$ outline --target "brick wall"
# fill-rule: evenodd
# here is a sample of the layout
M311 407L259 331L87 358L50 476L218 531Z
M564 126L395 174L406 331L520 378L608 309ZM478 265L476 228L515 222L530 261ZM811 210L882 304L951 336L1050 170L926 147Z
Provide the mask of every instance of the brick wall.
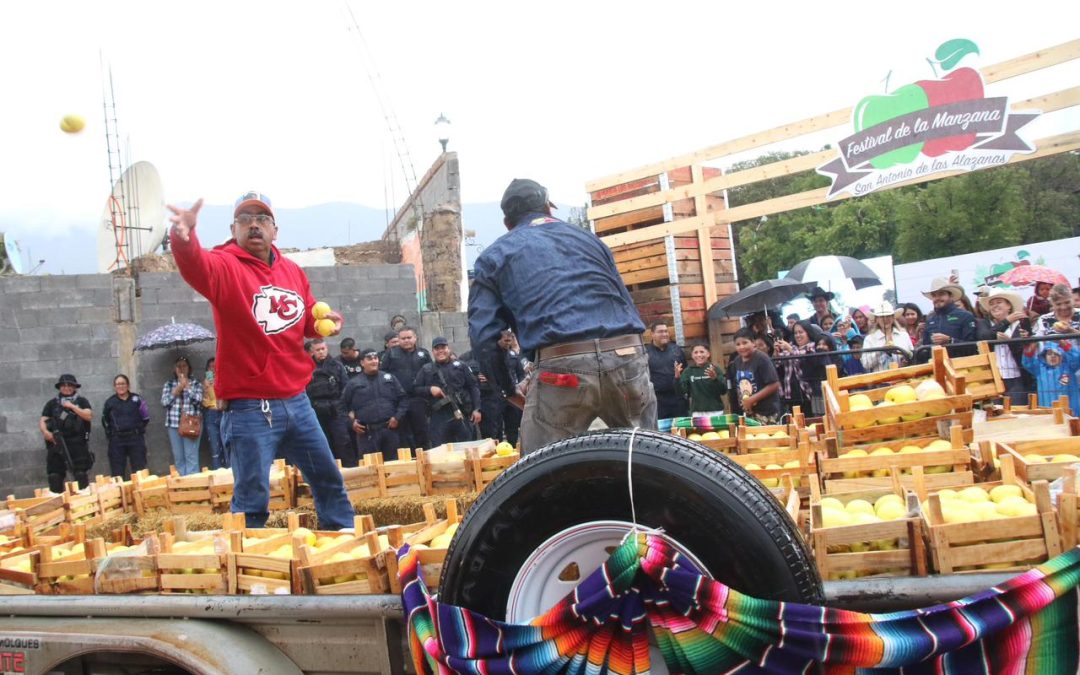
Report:
M56 393L53 385L61 373L73 372L83 386L79 392L89 400L95 411L90 449L98 456L93 472L108 473L106 440L100 422L100 410L112 392L112 377L122 371L132 379L133 389L149 400L152 418L147 437L150 468L156 472L166 472L171 458L160 402L161 388L170 375L178 350L131 353L136 337L168 322L193 322L213 329L210 305L174 273L142 273L136 294L134 279L105 275L0 277L0 495L13 494L21 497L46 484L44 444L37 426L45 401ZM345 315L343 335L354 337L360 346L380 347L391 317L401 313L410 323L419 324L413 269L407 265L373 265L369 266L308 268L314 295ZM200 378L216 343L207 343L184 348ZM204 442L203 464L209 464L208 453ZM337 355L337 340L331 341L331 353Z

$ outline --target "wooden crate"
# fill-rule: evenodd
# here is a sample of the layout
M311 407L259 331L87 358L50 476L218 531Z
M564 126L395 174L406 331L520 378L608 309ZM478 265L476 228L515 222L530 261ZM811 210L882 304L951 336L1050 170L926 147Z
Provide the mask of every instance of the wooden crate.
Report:
M46 534L57 529L60 524L66 522L66 513L63 494L53 494L39 489L37 496L29 498L17 499L10 495L6 499L6 508L16 514L17 525L28 545L31 539L36 536Z
M465 464L467 471L471 472L472 484L471 490L481 492L502 473L520 459L520 453L516 451L506 455L491 454L486 456L477 449L470 449L466 454Z
M826 407L825 424L826 432L838 436L841 445L848 446L859 443L922 436L935 433L939 422L952 423L959 422L965 430L971 430L973 398L965 393L966 385L964 378L953 370L948 362L944 349L934 348L932 361L927 364L839 378L835 365L826 366L827 378L822 384ZM884 407L878 406L892 387L904 384L913 384L931 378L942 386L946 396L939 399L917 401ZM851 411L850 398L856 394L865 395L875 404L873 408ZM973 439L969 431L964 441L969 442Z
M490 438L485 440L467 443L449 443L427 451L417 450L417 458L424 495L456 494L475 490L471 468L466 465L467 451L474 449L479 451L494 450L495 444Z
M422 467L419 456L422 451L417 450L417 458L414 458L411 449L401 447L398 451L398 460L385 461L382 453L370 453L363 456L363 465L375 468L378 489L380 497L409 496L417 496L423 494Z
M40 547L34 547L0 554L0 596L7 595L27 595L34 594L37 583L37 577L36 572L37 562L40 557Z
M380 489L380 475L385 476L384 470L374 465L364 465L355 467L341 469L342 476L350 502L355 505L361 501L382 496ZM417 475L416 482L419 486L419 476Z
M159 586L157 556L161 551L161 545L157 534L150 534L137 545L106 545L106 556L98 562L95 578L95 593L100 594L134 594L157 593Z
M739 426L737 442L738 454L732 455L731 459L747 470L769 488L779 488L783 475L790 475L794 486L802 496L808 495L809 485L816 480L816 469L813 458L809 451L809 445L800 443L797 437L790 436L783 438L762 438L752 439L748 437L749 433L774 433L778 431L787 431L788 427L749 427ZM799 434L793 427L789 427L792 433Z
M1080 462L1080 437L1075 436L1065 438L1036 440L1032 441L1016 441L1009 443L992 443L997 447L991 451L1000 462L1003 452L1012 455L1017 475L1023 480L1029 483L1039 480L1052 481L1063 476L1066 468L1072 464ZM1062 454L1071 455L1076 459L1056 462L1031 460L1027 458L1033 455L1049 458Z
M270 497L268 507L269 511L286 510L295 507L294 484L294 475L292 470L283 459L274 461L270 471L269 482Z
M99 475L95 481L95 491L99 499L101 517L103 521L123 514L127 509L123 488L119 480Z
M432 504L424 504L425 521L400 527L395 526L388 528L389 543L396 550L405 542L416 549L425 584L431 592L436 592L441 579L443 567L448 550L449 542L442 541L448 533L452 535L461 521L455 500L447 500L445 504L447 515L446 519L438 519ZM391 593L401 593L402 587L398 574L399 570L396 553L391 553L387 558L389 584Z
M1058 507L1059 520L1061 528L1063 548L1067 550L1080 545L1080 469L1074 465L1066 468L1063 474L1063 487L1059 496Z
M167 476L166 481L169 510L174 513L210 513L212 509L212 495L213 475L204 467L201 473L184 476Z
M212 511L216 513L229 513L231 509L231 503L234 491L234 476L231 470L224 468L213 471L213 479L210 486L211 504Z
M949 435L950 449L900 454L899 450L905 446L912 445L923 447L941 438L933 436L895 441L886 441L854 447L841 447L833 437L827 441L827 452L818 454L817 467L826 495L834 495L847 492L888 488L892 481L889 469L896 467L903 485L910 488L914 483L911 475L916 467L941 467L951 467L946 471L931 473L927 472L925 480L931 489L948 486L974 483L971 452L963 440L963 429L958 425L953 425ZM886 447L895 450L893 454L869 455L875 448ZM856 449L867 452L868 456L840 456Z
M138 473L133 474L131 492L136 513L141 516L154 509L169 509L167 476L161 477L151 474L144 475ZM175 473L175 467L170 471Z
M155 558L160 592L164 594L189 593L200 594L227 594L229 589L228 578L228 556L230 543L228 537L220 534L180 539L167 532L160 535L161 551Z
M38 579L36 590L39 594L72 595L91 595L95 593L95 578L99 561L107 555L104 540L99 538L77 543L78 550L73 549L66 555L59 555L58 547L46 546L41 547L38 566L36 571Z
M1059 555L1062 551L1062 539L1055 510L1050 499L1047 481L1037 481L1029 488L1015 477L1011 455L1002 456L1002 480L999 484L1013 484L1018 486L1026 500L1036 505L1037 514L1028 516L1004 517L991 520L947 523L943 514L939 491L927 494L921 513L934 571L941 574L976 572L987 569L1021 571ZM994 485L980 484L989 491Z
M866 500L871 504L886 494L896 494L907 507L907 516L896 520L831 527L824 527L820 491L813 486L810 501L810 544L823 580L848 579L865 576L925 576L927 572L927 557L917 499L900 485L898 472L892 471L890 486L881 489L852 492L836 497L845 505L856 499Z
M243 532L233 530L230 534L230 551L227 558L228 590L229 594L291 594L299 592L299 578L297 572L299 548L303 541L303 536L287 533L252 539L250 543L244 545ZM288 556L279 553L283 548L287 550Z
M978 354L972 356L953 358L949 357L950 364L958 376L962 376L965 381L965 393L970 394L975 402L997 399L1001 399L1005 390L1005 386L999 368L996 355L991 347L986 342L978 342Z
M1069 399L1067 395L1062 395L1048 407L1040 406L1038 402L1038 395L1034 393L1028 394L1028 405L1024 406L1016 406L1011 404L1011 399L1005 398L999 414L1006 415L1046 415L1055 414L1059 412L1066 415L1070 414ZM1080 411L1070 411L1074 414L1080 414Z
M741 425L736 428L737 448L738 454L750 454L774 451L789 450L795 450L798 442L799 433L792 423L785 425L770 425L753 427ZM773 437L778 433L783 435L780 437Z
M380 541L376 531L368 531L362 535L318 552L309 546L302 546L300 552L299 572L304 592L310 594L381 594L389 592L390 587L387 572L387 557L394 555ZM333 561L336 556L348 558Z

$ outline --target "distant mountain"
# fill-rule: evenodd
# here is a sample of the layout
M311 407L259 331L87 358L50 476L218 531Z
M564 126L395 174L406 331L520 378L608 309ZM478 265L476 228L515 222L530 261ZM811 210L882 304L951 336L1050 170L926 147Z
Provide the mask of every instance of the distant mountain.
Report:
M278 208L275 213L280 226L277 244L283 248L307 249L372 241L380 238L386 226L388 217L383 211L358 204L339 202L300 208ZM96 233L82 229L73 229L68 233L58 236L22 234L18 239L22 252L31 254L30 268L36 267L38 259L46 259L37 274L90 274L96 272ZM470 268L482 247L486 247L505 232L498 203L463 204L463 229L476 231L475 245L467 247L467 261ZM228 238L232 207L225 205L204 205L199 218L198 235L205 246L216 245Z

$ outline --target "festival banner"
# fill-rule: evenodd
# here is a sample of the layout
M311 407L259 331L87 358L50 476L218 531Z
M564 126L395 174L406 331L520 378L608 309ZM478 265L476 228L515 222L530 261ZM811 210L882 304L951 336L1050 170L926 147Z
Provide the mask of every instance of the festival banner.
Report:
M890 93L866 96L853 108L852 123L854 132L838 142L838 157L818 167L817 172L833 179L827 197L832 198L846 192L858 196L908 180L940 172L983 169L1006 164L1015 153L1032 153L1036 148L1017 133L1041 114L1037 111L1014 112L1007 97L984 97L984 80L977 69L957 66L967 55L978 54L978 45L964 38L944 42L935 52L936 60L927 59L937 75L939 67L945 74L938 79L921 80L901 86Z

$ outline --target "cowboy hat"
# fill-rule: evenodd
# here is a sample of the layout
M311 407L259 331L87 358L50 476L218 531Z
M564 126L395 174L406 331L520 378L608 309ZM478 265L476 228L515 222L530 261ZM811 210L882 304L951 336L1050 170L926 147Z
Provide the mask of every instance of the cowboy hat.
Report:
M1021 311L1024 307L1024 303L1020 295L1016 293L1003 288L995 288L990 291L989 296L979 297L979 303L985 312L990 312L990 301L996 298L1002 298L1006 300L1010 303L1012 312Z
M872 308L869 312L878 317L895 316L895 309L891 303L883 300L880 304Z
M930 290L922 293L927 299L931 299L934 292L949 292L953 301L959 300L963 293L963 289L958 285L954 284L943 278L934 278L931 284Z
M807 295L806 297L811 300L817 297L824 297L828 301L832 301L835 297L834 293L826 291L820 287L814 287Z

